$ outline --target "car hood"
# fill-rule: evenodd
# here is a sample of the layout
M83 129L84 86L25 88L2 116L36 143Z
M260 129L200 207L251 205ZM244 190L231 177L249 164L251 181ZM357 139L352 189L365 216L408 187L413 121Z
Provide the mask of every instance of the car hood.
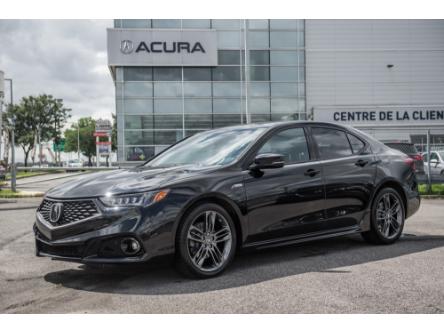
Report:
M178 166L164 168L147 168L141 167L130 169L125 169L95 173L82 176L75 179L59 185L49 190L46 194L48 197L59 198L76 198L102 196L108 194L119 194L154 190L166 186L170 184L214 169L216 167Z

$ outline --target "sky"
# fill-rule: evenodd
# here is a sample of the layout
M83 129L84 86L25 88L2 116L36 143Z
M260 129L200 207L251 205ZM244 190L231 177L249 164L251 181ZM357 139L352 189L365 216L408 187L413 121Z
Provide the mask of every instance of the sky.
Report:
M106 42L106 27L112 27L112 20L0 20L0 70L5 71L5 77L12 78L14 82L14 100L16 104L23 96L36 95L45 93L64 100L65 107L72 109L70 121L76 121L79 117L90 116L97 118L111 118L111 114L115 109L113 82L107 65Z

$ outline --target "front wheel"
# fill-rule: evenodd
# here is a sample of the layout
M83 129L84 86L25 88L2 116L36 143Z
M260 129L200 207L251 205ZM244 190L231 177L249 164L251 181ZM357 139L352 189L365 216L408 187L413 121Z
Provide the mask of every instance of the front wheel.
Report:
M179 229L177 249L177 266L180 272L184 273L185 275L203 278L212 277L222 272L232 260L234 256L236 248L236 230L232 219L225 209L218 205L209 203L198 206L187 215Z
M367 241L374 244L390 244L395 242L401 236L405 220L405 211L403 202L398 192L391 188L383 188L378 194L374 200L372 205L371 218L371 230L362 233L362 237Z

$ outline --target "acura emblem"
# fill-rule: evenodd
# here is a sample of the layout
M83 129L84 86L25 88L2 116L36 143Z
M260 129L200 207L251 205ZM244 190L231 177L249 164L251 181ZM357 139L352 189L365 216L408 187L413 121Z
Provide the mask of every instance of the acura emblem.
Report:
M130 40L122 40L120 45L120 49L123 54L129 54L133 52L133 42Z
M51 223L55 223L59 222L63 212L63 203L56 203L52 205L50 209L50 214L49 218Z

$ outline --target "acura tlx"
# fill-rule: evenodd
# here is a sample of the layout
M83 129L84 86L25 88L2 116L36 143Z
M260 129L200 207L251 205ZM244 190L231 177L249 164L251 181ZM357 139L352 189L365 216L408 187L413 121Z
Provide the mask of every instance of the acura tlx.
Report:
M197 277L212 277L225 270L239 250L247 248L261 248L303 242L356 233L360 233L365 241L375 244L391 244L400 237L406 219L419 210L420 200L415 173L415 161L403 153L390 148L362 132L347 126L316 122L280 122L229 127L202 132L178 142L141 165L127 170L116 170L88 175L56 187L48 191L37 211L34 228L37 255L89 264L102 263L126 263L145 262L154 257L174 254L177 268L185 274Z

